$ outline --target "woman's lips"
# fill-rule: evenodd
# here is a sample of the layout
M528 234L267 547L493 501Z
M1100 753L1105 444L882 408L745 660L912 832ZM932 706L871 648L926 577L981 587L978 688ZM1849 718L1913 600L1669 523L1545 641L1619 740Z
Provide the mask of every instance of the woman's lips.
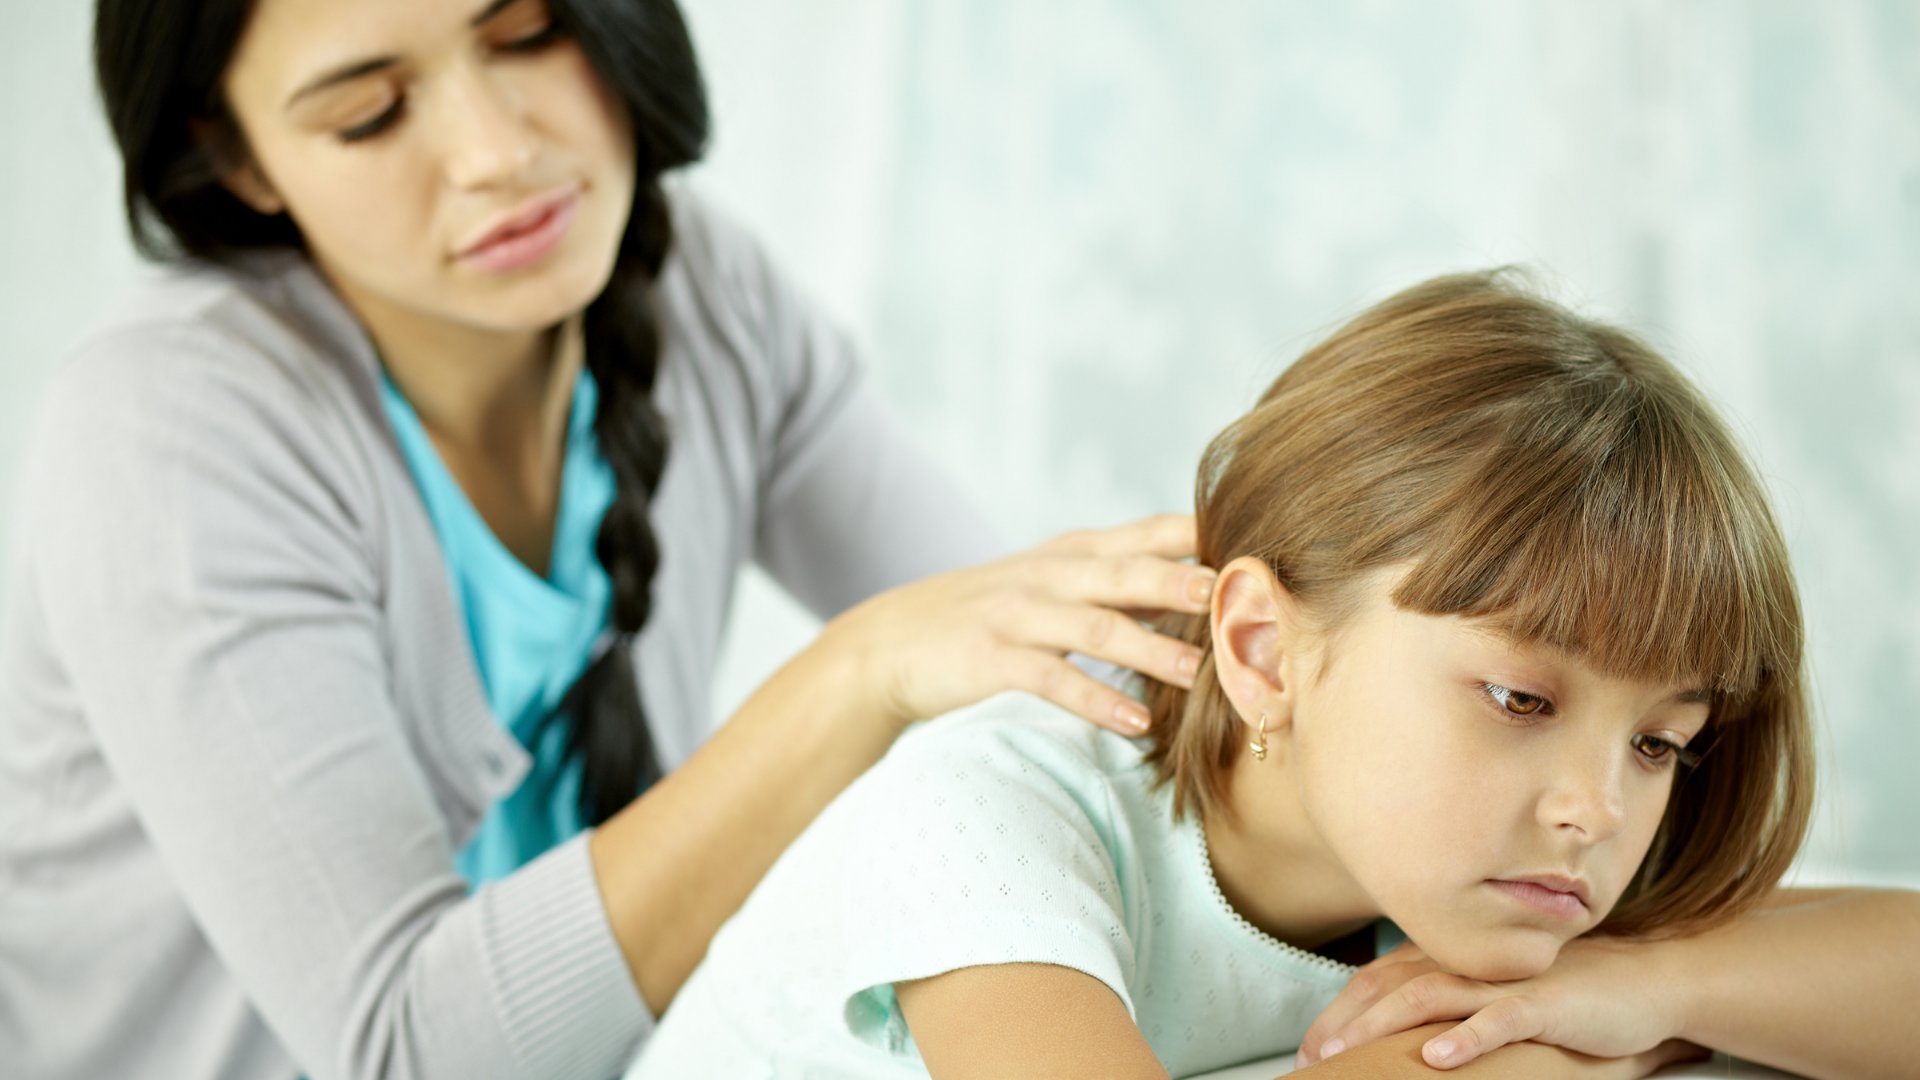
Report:
M1541 913L1565 919L1582 919L1588 915L1589 910L1585 902L1573 891L1556 889L1532 882L1495 879L1488 882L1492 887L1522 904Z
M484 237L457 256L461 263L486 272L502 272L520 269L538 263L554 250L565 236L577 213L582 195L577 185L544 197L489 228Z

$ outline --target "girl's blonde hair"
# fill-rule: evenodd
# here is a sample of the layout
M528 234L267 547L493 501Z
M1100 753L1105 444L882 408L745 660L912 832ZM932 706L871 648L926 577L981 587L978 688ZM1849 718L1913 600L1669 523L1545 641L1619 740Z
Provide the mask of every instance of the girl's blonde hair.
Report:
M1200 465L1196 493L1200 561L1217 568L1240 556L1262 557L1310 614L1336 628L1372 570L1409 565L1392 598L1404 611L1479 618L1519 642L1564 650L1613 675L1673 684L1698 681L1711 691L1711 720L1692 747L1704 757L1678 774L1669 807L1639 873L1602 928L1619 934L1716 921L1751 906L1781 878L1801 843L1810 813L1814 765L1802 670L1803 625L1785 545L1756 476L1709 403L1669 362L1624 331L1582 318L1519 287L1506 270L1438 278L1396 295L1349 322L1287 369L1249 412L1213 440ZM1245 738L1214 674L1207 617L1177 616L1162 628L1201 647L1205 656L1192 693L1156 684L1148 695L1155 726L1150 760L1173 789L1175 812L1223 813L1228 769Z

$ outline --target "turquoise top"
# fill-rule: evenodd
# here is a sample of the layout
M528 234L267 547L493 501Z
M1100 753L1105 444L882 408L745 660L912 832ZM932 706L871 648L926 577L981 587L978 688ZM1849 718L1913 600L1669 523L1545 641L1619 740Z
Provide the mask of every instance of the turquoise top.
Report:
M527 567L499 541L446 468L413 408L383 373L382 401L438 538L491 711L532 754L533 764L519 787L491 807L455 864L472 887L502 877L585 828L579 805L582 768L564 755L568 727L559 721L540 728L588 664L595 645L608 626L611 583L594 550L600 523L615 494L617 484L592 432L598 388L584 369L577 378L571 409L550 570L544 578Z

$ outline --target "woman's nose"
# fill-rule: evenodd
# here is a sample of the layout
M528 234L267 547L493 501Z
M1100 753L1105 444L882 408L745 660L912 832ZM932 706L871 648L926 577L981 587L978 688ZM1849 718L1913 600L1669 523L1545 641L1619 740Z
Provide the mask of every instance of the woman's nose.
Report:
M523 105L509 80L492 74L476 63L463 65L448 73L442 84L442 102L436 119L442 126L448 180L456 189L473 190L515 185L526 175L538 154L538 137L527 121Z

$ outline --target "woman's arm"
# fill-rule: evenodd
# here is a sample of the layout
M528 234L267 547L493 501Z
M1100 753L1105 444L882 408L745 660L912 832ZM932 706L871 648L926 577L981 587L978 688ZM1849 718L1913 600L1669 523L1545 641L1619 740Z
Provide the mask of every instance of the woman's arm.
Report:
M1196 657L1190 646L1148 633L1116 608L1202 609L1210 572L1166 561L1192 549L1192 521L1165 516L1105 531L1071 535L999 562L943 575L882 594L831 622L817 643L776 673L698 753L599 829L591 841L592 861L612 927L645 1002L658 1015L701 959L716 929L737 909L786 846L853 779L880 758L907 723L968 705L1004 690L1023 690L1123 732L1139 704L1072 667L1064 653L1083 652L1186 684Z
M704 955L716 929L739 907L777 857L830 800L888 749L899 729L888 715L856 695L864 679L851 658L817 647L802 653L763 684L699 751L597 830L589 842L592 863L611 926L643 999L656 1016L662 1013Z

